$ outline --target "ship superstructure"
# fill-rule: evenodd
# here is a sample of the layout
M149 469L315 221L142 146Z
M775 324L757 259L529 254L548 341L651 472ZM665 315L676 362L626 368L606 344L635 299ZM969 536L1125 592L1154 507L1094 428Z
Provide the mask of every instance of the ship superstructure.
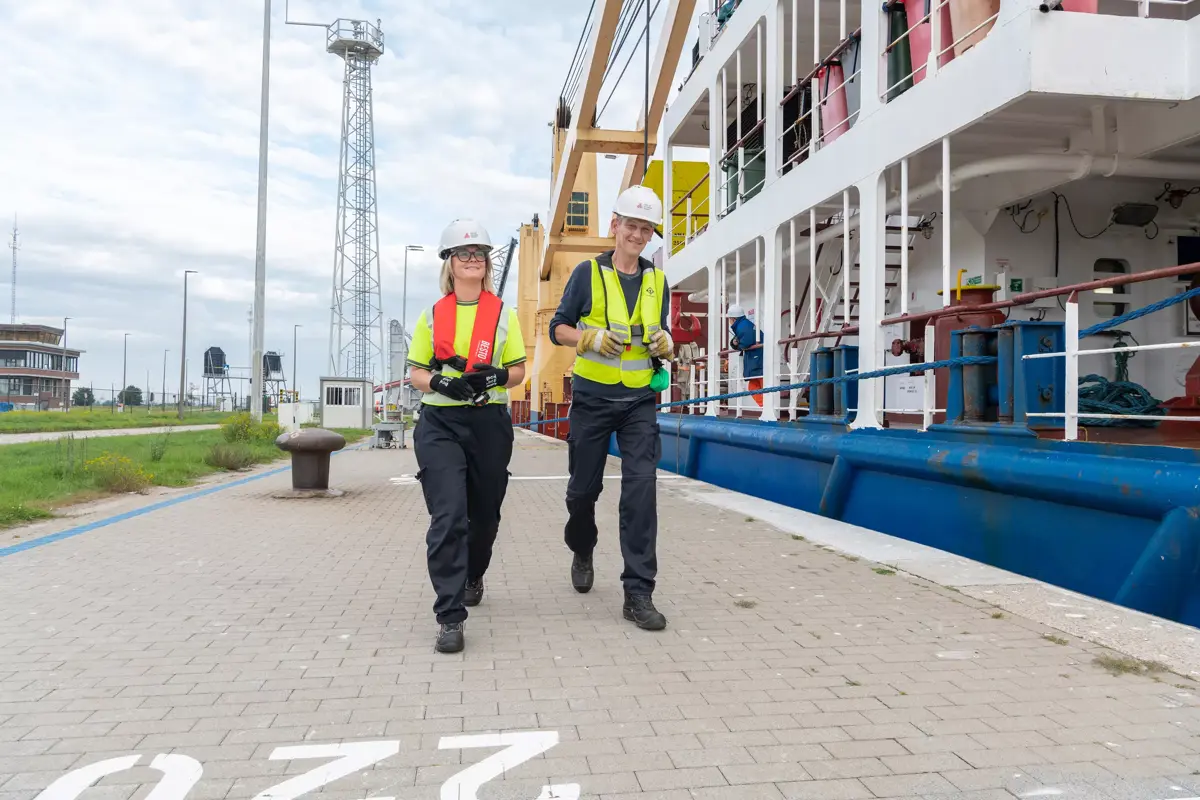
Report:
M676 19L691 17L693 3L672 2L651 82L657 92L674 59L692 59L655 136L595 127L591 91L621 2L596 1L581 104L560 106L549 226L522 231L522 303L527 315L536 301L538 342L531 398L514 403L514 418L565 439L571 354L542 341L541 318L552 313L567 269L586 253L604 249L605 209L570 210L595 189L593 153L657 153L641 181L659 190L668 210L658 260L672 285L673 385L662 397L663 469L933 546L1171 619L1200 623L1200 263L1200 66L1200 21L1191 0L906 0L884 4L846 0L704 0L686 41L679 41ZM749 319L758 342L734 341L731 332ZM751 351L761 352L761 373L747 371Z

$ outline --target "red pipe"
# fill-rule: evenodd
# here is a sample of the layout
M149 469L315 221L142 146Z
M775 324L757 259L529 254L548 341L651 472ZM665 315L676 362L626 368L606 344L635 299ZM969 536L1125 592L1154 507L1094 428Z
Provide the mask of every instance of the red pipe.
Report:
M1163 268L1109 278L1093 280L1050 289L1021 293L1006 301L1000 301L969 307L972 312L1004 309L1027 304L1040 299L1073 294L1081 291L1125 285L1152 280L1196 273L1200 273L1200 261L1189 264ZM963 313L963 306L948 306L935 311L907 314L882 320L879 325L888 325L904 322L913 322L937 318L942 316Z

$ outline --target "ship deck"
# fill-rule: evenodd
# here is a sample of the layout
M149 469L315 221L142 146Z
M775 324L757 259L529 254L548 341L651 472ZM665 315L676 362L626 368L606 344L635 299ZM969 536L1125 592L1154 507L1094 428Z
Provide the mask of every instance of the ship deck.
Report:
M616 459L597 514L602 529L595 590L584 596L571 590L562 533L566 444L519 431L505 513L485 598L467 623L467 650L447 657L433 652L432 594L424 564L425 511L411 451L352 450L335 456L331 474L343 498L274 500L290 479L286 469L267 469L203 489L123 499L20 532L0 549L0 800L72 800L295 798L313 792L347 800L617 798L818 798L925 797L1187 798L1200 794L1200 671L1200 632L913 544L662 472L659 486L659 605L671 621L663 633L639 631L620 618ZM75 770L122 757L89 774Z

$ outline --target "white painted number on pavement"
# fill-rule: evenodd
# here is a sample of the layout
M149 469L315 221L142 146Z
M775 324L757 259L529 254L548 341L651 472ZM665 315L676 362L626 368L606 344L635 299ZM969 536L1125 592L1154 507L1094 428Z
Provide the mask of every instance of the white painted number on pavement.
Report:
M37 800L75 800L87 789L102 778L132 768L140 759L141 755L131 755L106 760L78 768L56 780L38 795ZM164 774L146 800L182 800L199 780L203 771L202 765L190 756L175 754L158 754L150 764L151 768Z
M277 747L268 757L272 760L330 759L318 767L290 778L256 795L255 800L296 800L301 796L374 765L398 753L400 748L399 741L370 741ZM559 742L558 731L531 731L442 737L438 749L504 748L455 774L441 786L440 800L478 800L478 790L485 784L524 762L547 751ZM36 800L79 800L86 790L105 777L133 768L142 757L134 754L110 759L80 767L58 778L38 795ZM158 754L149 765L163 776L145 800L184 800L203 774L203 767L196 759L181 754ZM540 796L531 800L580 800L579 784L544 785ZM367 800L397 800L392 797L375 797Z
M559 742L558 731L531 731L442 737L439 743L439 749L504 748L463 770L445 782L441 789L440 800L479 800L477 792L484 784L534 757L547 751ZM536 800L577 800L580 796L580 785L576 784L546 785Z

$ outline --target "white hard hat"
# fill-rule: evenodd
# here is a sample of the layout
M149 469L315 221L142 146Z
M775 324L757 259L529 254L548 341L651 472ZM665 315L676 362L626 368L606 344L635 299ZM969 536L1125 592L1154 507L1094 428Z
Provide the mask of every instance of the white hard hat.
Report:
M490 251L492 247L489 235L485 228L473 219L465 218L453 220L443 231L441 235L438 248L439 258L446 259L453 248L468 245L475 245Z
M622 192L617 199L613 212L619 216L643 220L649 222L656 227L662 225L663 211L662 202L652 188L640 185L634 185Z
M728 311L728 316L732 318L739 318L745 316L745 312L739 304L735 303L729 306Z

